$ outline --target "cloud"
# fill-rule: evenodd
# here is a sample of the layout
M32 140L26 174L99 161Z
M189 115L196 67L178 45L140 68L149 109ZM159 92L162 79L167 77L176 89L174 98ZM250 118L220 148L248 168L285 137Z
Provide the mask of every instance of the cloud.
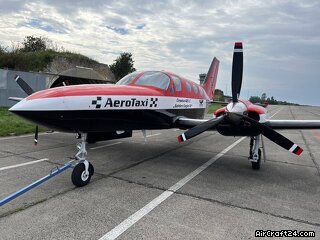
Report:
M29 19L31 20L27 20L19 24L18 27L23 26L30 28L37 28L43 30L47 32L60 33L66 33L68 32L66 28L64 26L57 22L53 21L50 19L45 19L47 20L41 19Z
M230 93L230 85L233 42L244 41L244 68L243 97L247 97L247 93L259 95L263 92L280 99L293 100L297 102L320 105L317 92L320 87L319 59L320 53L320 24L319 19L320 1L301 2L297 0L287 1L271 0L267 2L263 1L244 0L240 1L206 0L195 1L187 0L149 1L145 0L119 1L106 1L100 0L86 1L82 0L75 1L2 1L0 13L0 45L9 45L13 42L20 42L27 35L35 35L47 37L70 51L80 52L110 65L120 52L132 52L135 60L135 66L138 70L151 69L169 70L196 81L199 73L206 72L213 57L217 57L221 60L217 86L225 91L227 85ZM303 88L304 94L300 93Z
M119 27L107 26L107 28L121 35L125 35L129 34L129 33L128 29L121 27Z
M143 29L146 25L145 23L141 24L140 24L136 26L136 29L140 29L139 30Z

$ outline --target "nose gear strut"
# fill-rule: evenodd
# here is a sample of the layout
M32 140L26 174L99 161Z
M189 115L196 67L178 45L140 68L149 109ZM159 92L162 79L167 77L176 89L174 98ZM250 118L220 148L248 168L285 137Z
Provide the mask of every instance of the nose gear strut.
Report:
M259 136L250 137L250 145L249 160L251 161L252 167L253 169L258 170L260 169L261 161L261 154L260 143L260 139L261 135L257 135Z

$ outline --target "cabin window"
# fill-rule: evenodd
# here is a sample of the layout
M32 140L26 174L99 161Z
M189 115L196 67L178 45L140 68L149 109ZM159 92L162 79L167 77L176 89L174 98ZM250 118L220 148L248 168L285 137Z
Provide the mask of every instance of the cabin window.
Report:
M171 76L172 79L174 83L176 91L181 91L182 87L181 81L178 77L174 76Z
M186 82L186 88L188 92L191 92L191 86L189 82Z
M196 95L198 93L198 89L196 85L193 85L193 90Z
M115 84L119 85L127 85L131 83L132 81L140 72L134 72L132 73L127 75L121 79Z
M157 72L151 71L153 72L146 72L136 80L135 85L150 86L158 88L165 90L167 90L170 83L170 79L165 73L161 72Z
M204 91L202 87L199 87L199 91L201 96L204 96Z

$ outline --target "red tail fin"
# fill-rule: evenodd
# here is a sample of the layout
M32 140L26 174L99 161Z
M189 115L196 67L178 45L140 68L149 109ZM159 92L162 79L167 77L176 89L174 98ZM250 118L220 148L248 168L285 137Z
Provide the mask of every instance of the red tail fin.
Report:
M214 91L215 89L218 72L219 65L219 61L218 59L214 57L214 58L209 69L205 80L202 85L202 86L211 100L214 96Z

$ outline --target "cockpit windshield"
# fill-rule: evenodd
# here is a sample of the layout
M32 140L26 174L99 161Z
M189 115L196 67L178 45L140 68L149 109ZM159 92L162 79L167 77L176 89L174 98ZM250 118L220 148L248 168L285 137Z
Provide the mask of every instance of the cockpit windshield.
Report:
M115 84L119 85L127 85L131 83L132 81L140 72L134 72L132 73L127 75L121 79Z
M151 72L146 72L136 80L135 85L151 86L165 90L167 90L169 86L170 82L170 79L165 73L156 71L149 71Z

